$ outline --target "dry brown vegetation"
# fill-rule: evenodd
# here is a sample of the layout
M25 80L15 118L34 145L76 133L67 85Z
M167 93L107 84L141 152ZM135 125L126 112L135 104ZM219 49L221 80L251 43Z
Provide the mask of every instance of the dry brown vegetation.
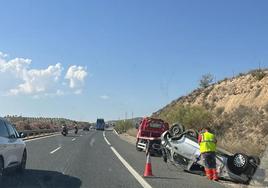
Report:
M214 129L219 139L219 145L232 152L243 152L254 155L261 155L262 153L268 145L268 81L267 70L254 70L246 74L240 74L236 77L229 79L225 79L204 88L197 89L187 96L183 96L178 99L173 101L162 109L152 114L152 116L160 118L171 123L179 122L188 128L194 128L198 129L208 125Z
M60 130L63 125L67 125L67 127L72 128L76 125L80 128L84 127L85 126L89 126L89 123L87 122L80 122L62 118L45 118L41 117L37 118L28 117L14 116L6 116L5 118L11 122L16 128L16 129L20 131L23 130L32 130L43 129L47 129Z

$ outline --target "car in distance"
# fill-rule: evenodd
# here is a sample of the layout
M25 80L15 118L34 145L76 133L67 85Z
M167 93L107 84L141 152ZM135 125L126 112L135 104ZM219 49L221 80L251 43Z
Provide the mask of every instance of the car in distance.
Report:
M86 126L82 129L85 131L89 131L89 128L90 127Z
M23 133L18 133L16 129L12 126L12 124L5 119L4 118L0 118L0 184L2 179L4 171L8 170L9 169L16 169L17 171L22 173L25 169L26 165L27 157L26 145L22 139L24 137Z
M104 119L97 119L96 126L96 130L104 130L105 126L105 122Z

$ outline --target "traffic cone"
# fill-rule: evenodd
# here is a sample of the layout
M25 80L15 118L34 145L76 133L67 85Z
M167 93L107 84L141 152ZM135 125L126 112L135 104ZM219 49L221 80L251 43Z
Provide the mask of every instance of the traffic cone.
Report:
M149 153L145 156L147 156L145 168L144 175L142 176L146 177L150 177L155 175L152 174L152 168L150 156L150 153Z

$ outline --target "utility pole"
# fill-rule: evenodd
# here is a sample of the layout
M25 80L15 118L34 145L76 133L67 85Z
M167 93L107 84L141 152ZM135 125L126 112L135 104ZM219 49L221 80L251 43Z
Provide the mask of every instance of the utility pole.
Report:
M128 116L127 112L125 112L125 122L127 120L127 116Z

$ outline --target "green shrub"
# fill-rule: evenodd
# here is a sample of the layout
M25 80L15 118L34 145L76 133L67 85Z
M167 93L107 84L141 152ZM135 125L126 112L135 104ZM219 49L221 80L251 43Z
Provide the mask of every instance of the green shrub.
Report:
M244 73L239 73L239 75L237 76L241 77L245 75Z
M219 107L217 108L216 109L216 115L219 116L224 112L225 108L226 107Z
M170 124L172 124L176 122L178 122L185 126L187 128L191 128L198 129L202 127L208 126L212 122L213 118L212 113L207 110L203 107L199 106L191 106L187 105L187 106L180 105L175 108L167 113L163 114L158 118L160 118L166 121Z
M115 126L114 128L119 134L127 132L128 130L134 127L132 122L128 120L124 121L125 120L120 120L122 121L118 121Z
M199 85L203 88L207 88L213 81L213 75L209 73L208 74L202 75L202 77L199 82L200 82Z
M266 74L263 70L259 69L257 70L255 70L251 71L251 74L255 79L259 81L263 79L266 75Z

